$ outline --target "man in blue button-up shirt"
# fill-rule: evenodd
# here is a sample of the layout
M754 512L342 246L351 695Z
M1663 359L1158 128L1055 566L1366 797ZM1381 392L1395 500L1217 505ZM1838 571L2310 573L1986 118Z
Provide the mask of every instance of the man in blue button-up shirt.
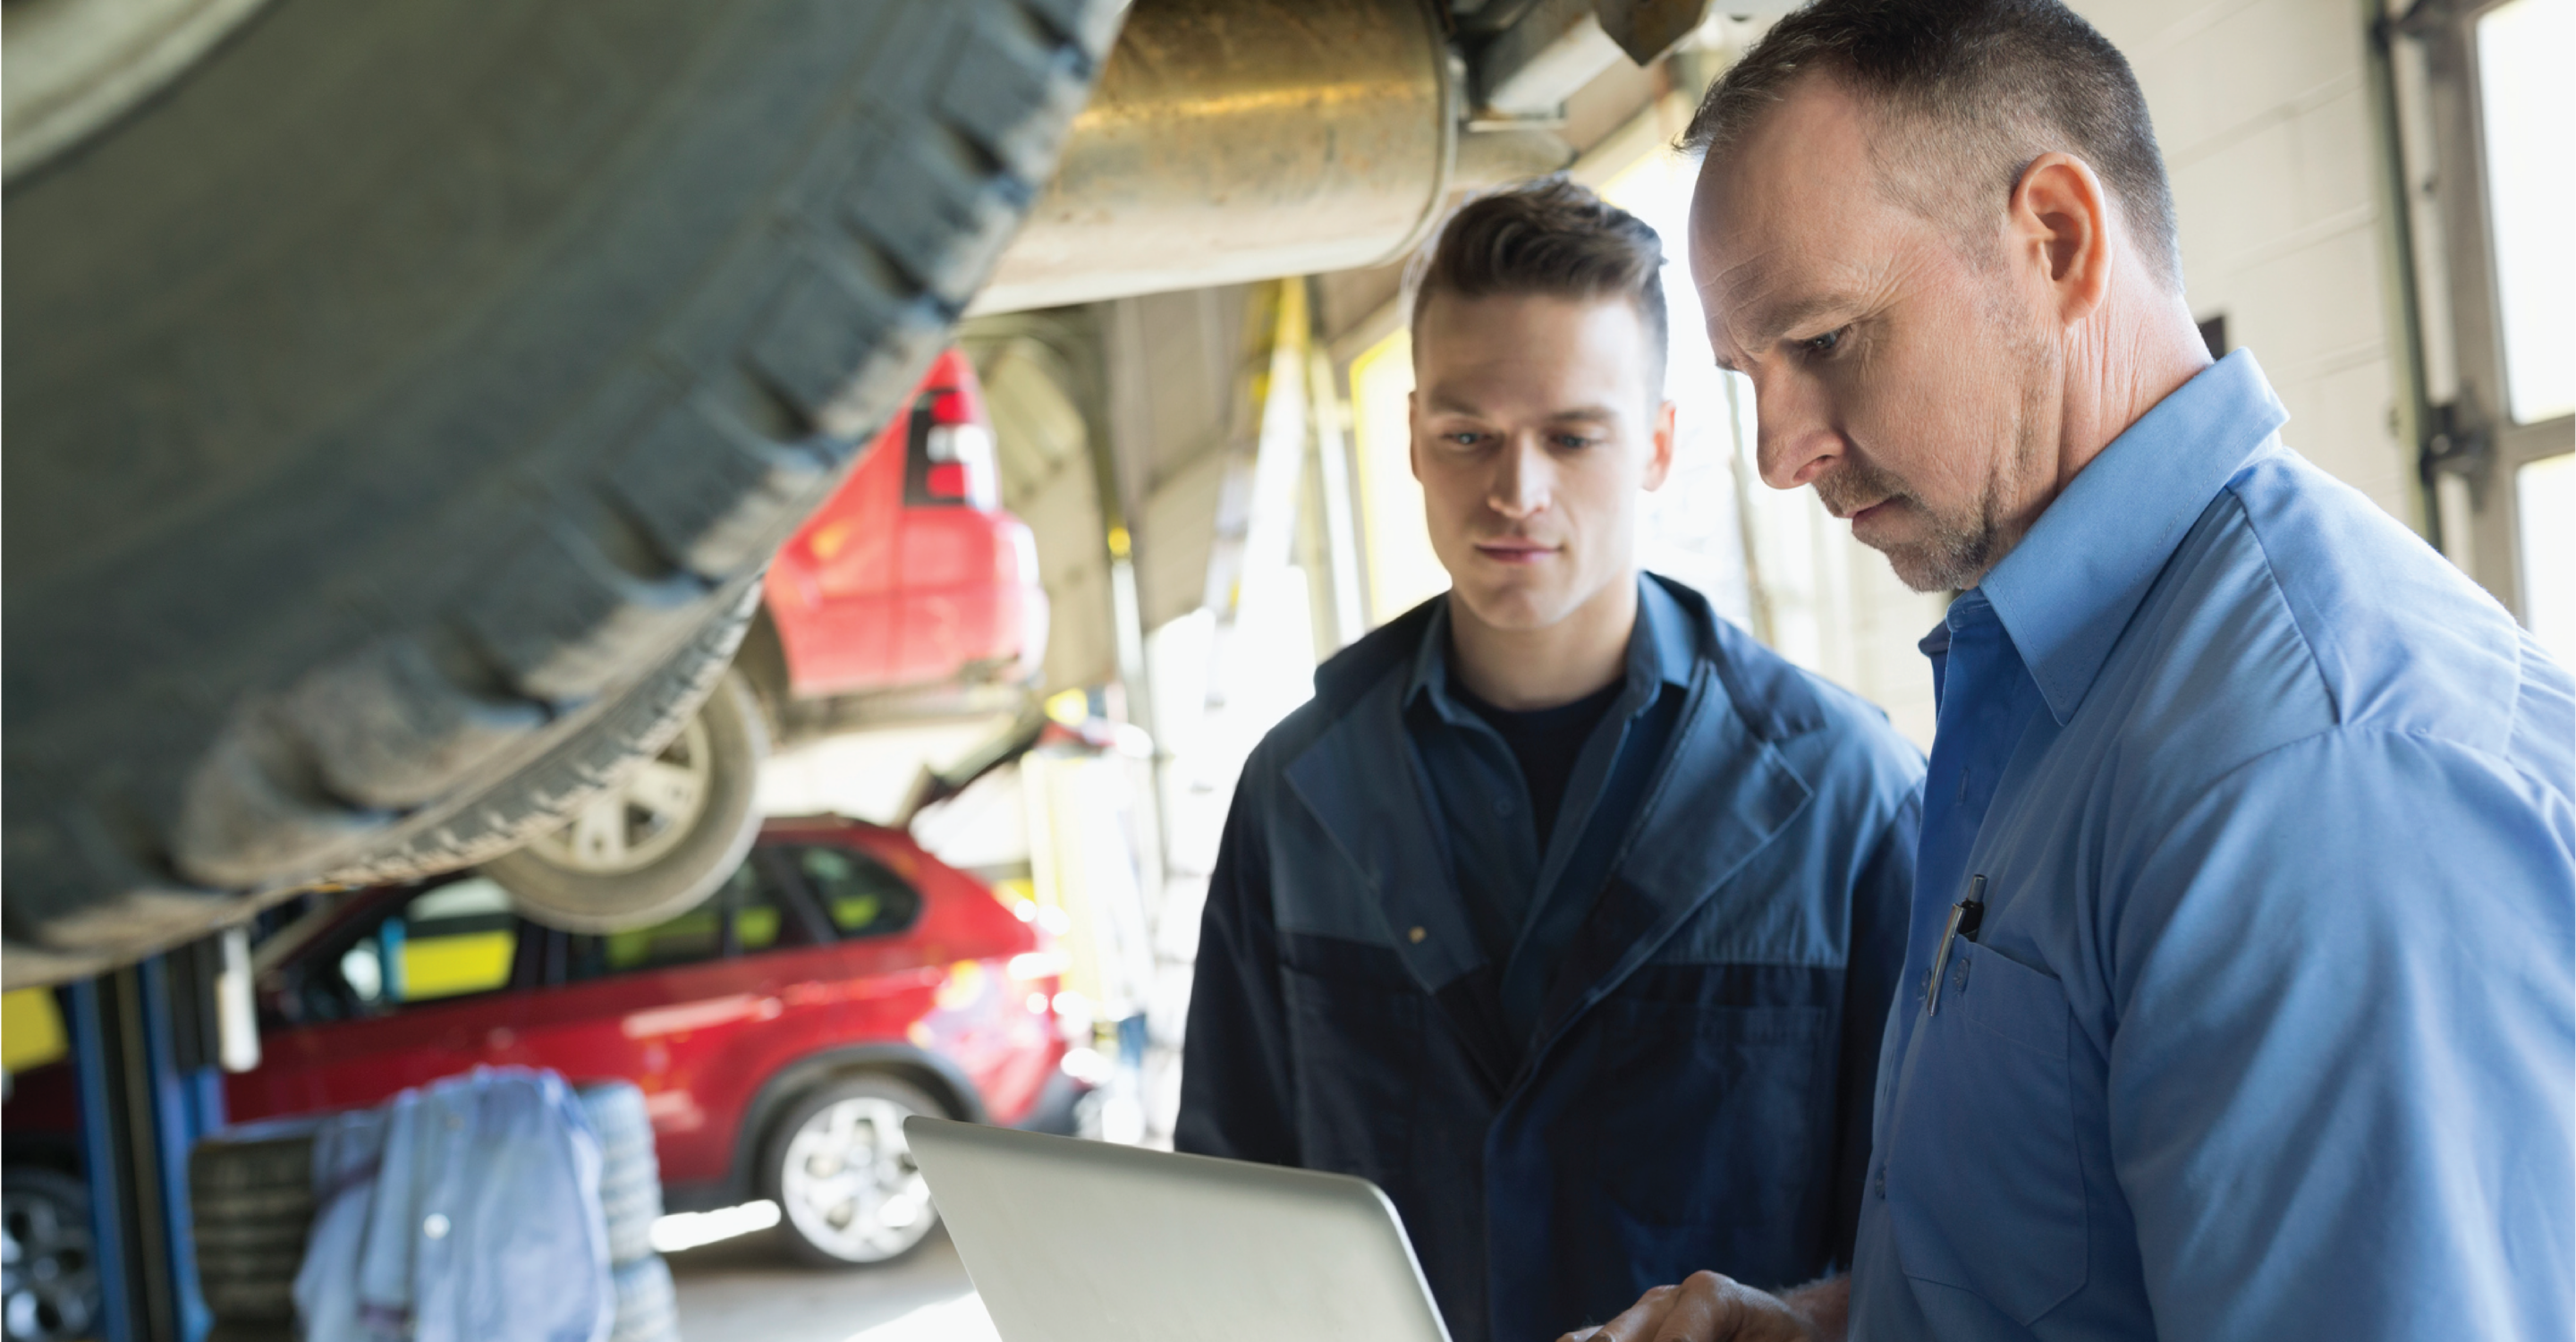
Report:
M2248 352L2211 365L2183 305L2170 206L2142 100L2118 51L2052 0L1825 1L1786 19L1709 93L1691 133L1709 152L1694 210L1694 260L1718 357L1756 383L1763 474L1781 488L1809 484L1915 587L1965 589L1924 644L1940 695L1904 981L1882 1045L1869 1179L1852 1273L1775 1299L1709 1273L1651 1294L1599 1336L1642 1338L2568 1338L2576 1263L2576 930L2576 715L2569 677L2494 603L2403 528L2283 444L2284 411Z

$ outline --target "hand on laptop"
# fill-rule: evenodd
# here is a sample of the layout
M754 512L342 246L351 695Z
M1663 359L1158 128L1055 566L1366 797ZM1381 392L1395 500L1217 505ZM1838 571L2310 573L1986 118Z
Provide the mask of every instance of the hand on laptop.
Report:
M1647 1292L1635 1305L1606 1324L1568 1334L1559 1342L1842 1342L1848 1302L1848 1277L1834 1277L1777 1297L1749 1287L1717 1273L1702 1270L1676 1286L1659 1286Z

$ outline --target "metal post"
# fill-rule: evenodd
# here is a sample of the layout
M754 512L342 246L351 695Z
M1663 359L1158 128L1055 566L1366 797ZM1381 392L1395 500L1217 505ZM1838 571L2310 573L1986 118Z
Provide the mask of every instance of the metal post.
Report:
M91 1210L95 1268L102 1296L102 1324L108 1342L141 1342L140 1320L145 1316L127 1232L131 1180L120 1155L126 1149L120 1133L116 1097L121 1087L103 980L93 979L72 984L67 991L71 1016L69 1033L78 1095L81 1148Z
M198 1288L187 1189L187 1160L194 1143L225 1120L220 1075L203 1054L204 1004L196 1000L202 977L184 966L176 975L164 957L71 986L73 1059L80 1106L83 1160L91 1197L96 1264L104 1300L103 1322L108 1342L200 1342L213 1323ZM171 954L191 958L200 948L188 947Z

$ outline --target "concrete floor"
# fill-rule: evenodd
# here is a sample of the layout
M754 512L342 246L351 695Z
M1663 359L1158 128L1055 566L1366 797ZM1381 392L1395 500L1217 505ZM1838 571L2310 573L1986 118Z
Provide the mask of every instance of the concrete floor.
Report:
M776 1230L758 1232L668 1255L676 1283L682 1336L688 1342L1000 1342L943 1227L909 1257L889 1267L836 1271L811 1269L793 1262L775 1240Z

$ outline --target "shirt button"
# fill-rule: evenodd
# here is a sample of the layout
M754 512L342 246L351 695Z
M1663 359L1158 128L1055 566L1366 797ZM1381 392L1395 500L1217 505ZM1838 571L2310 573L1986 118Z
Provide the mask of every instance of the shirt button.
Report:
M1877 1170L1874 1180L1874 1192L1877 1197L1884 1201L1886 1194L1886 1185L1884 1165L1882 1164Z
M1963 992L1969 976L1970 961L1964 957L1957 961L1950 974L1950 987L1955 992Z

